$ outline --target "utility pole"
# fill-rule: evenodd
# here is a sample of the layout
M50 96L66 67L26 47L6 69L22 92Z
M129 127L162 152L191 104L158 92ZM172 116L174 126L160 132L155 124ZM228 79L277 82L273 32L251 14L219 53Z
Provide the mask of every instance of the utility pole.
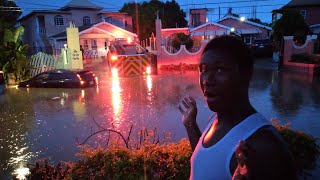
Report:
M139 37L139 19L138 4L138 0L136 0L135 4L136 16L136 32Z

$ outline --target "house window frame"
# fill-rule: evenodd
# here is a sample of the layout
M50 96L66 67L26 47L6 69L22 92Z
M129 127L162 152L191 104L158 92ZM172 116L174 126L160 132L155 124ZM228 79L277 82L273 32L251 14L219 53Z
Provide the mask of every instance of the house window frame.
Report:
M305 10L300 10L299 12L304 18L305 20L306 18L307 11Z
M88 50L89 48L88 40L86 39L84 40L83 41L83 48L84 50Z
M91 23L91 18L88 16L84 16L83 19L83 25L90 25Z
M56 15L54 18L55 27L56 26L64 26L64 20L63 16L59 15Z
M97 39L91 39L91 49L93 50L97 50Z

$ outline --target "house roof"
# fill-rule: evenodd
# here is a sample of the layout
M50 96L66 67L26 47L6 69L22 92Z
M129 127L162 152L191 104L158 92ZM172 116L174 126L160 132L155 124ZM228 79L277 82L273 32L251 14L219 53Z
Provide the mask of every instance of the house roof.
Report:
M161 31L183 31L187 30L188 32L189 28L187 27L183 28L169 28L161 29Z
M79 31L79 34L84 34L82 33L90 32L92 30L97 30L101 32L107 33L112 35L113 34L109 32L99 28L99 26L105 24L114 28L127 34L129 34L135 37L139 37L137 35L133 33L119 27L103 21L103 22L98 23L91 26L82 26L78 27ZM48 37L51 39L59 39L66 38L67 36L66 31L59 33L55 35Z
M271 31L272 29L271 27L267 26L261 24L246 20L242 21L245 22L245 23L253 25L259 27L264 28ZM233 19L239 21L240 21L240 18L230 15L227 15L217 21L217 23L218 23L224 20L229 19Z
M225 29L230 29L232 28L227 26L214 22L208 22L206 23L201 25L194 28L189 31L192 32L193 32L201 28L206 26L211 25L217 26Z
M115 28L116 29L117 29L131 35L135 37L138 37L137 34L135 34L131 32L121 28L110 23L103 21L102 22L95 24L94 27L97 27L103 24L105 24Z
M61 10L76 9L91 9L100 10L104 8L93 3L88 1L89 0L71 0L70 2L61 8Z
M20 21L20 22L26 19L35 14L40 13L59 14L71 14L70 12L55 10L36 10L32 11L28 14L20 18L18 21Z
M48 37L51 39L55 39L58 38L56 39L65 38L67 37L66 31L62 31L64 32L61 32L52 36ZM80 26L79 28L78 26L79 32L80 32L88 29L92 27L90 26Z
M313 6L315 5L320 6L320 1L318 0L293 0L291 1L287 4L282 7L281 9L292 8L292 7L303 6Z

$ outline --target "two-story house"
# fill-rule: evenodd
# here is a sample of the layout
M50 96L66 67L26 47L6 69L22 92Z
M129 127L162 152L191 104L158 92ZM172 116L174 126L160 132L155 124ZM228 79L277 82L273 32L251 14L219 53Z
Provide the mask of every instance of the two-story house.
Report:
M19 19L20 24L25 27L25 32L22 38L22 41L27 44L29 44L30 54L33 54L40 51L48 53L52 53L55 45L51 39L56 36L66 31L66 28L69 27L70 22L72 21L76 27L79 27L79 32L88 29L101 22L112 25L121 29L130 34L130 31L132 31L132 17L125 13L111 12L107 12L103 11L103 7L97 5L87 0L71 0L69 3L62 7L58 10L35 10L23 17Z
M316 34L320 33L320 1L318 0L292 0L281 8L273 11L272 18L273 21L280 19L282 13L286 11L290 11L293 10L298 12L304 17L305 21L310 27L311 31L315 34Z

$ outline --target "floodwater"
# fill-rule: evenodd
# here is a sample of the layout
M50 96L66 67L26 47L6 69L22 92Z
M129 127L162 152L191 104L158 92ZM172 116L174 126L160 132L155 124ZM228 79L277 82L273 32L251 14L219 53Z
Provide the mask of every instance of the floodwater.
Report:
M153 76L118 78L102 71L96 73L99 79L99 84L96 88L76 89L31 89L11 87L7 89L4 95L0 96L0 172L0 179L5 179L15 172L25 170L27 163L44 158L49 158L51 162L56 163L60 161L75 161L78 157L74 156L79 150L77 143L81 143L93 133L105 128L110 128L119 132L127 138L132 125L131 141L138 141L140 130L144 127L151 129L156 129L161 138L171 136L171 141L177 141L188 136L181 122L181 115L177 108L178 101L188 95L194 96L198 105L198 121L201 131L205 126L211 113L203 100L198 83L198 72L168 72ZM284 124L290 122L292 127L320 138L320 81L307 75L288 72L279 72L275 70L261 69L256 69L250 87L250 98L252 103L258 111L268 118L275 118ZM107 140L107 134L100 133L88 139L86 143L95 146L99 145L104 146ZM110 137L120 141L119 136L116 134ZM314 170L313 175L319 177L319 170ZM166 132L171 132L170 136Z

